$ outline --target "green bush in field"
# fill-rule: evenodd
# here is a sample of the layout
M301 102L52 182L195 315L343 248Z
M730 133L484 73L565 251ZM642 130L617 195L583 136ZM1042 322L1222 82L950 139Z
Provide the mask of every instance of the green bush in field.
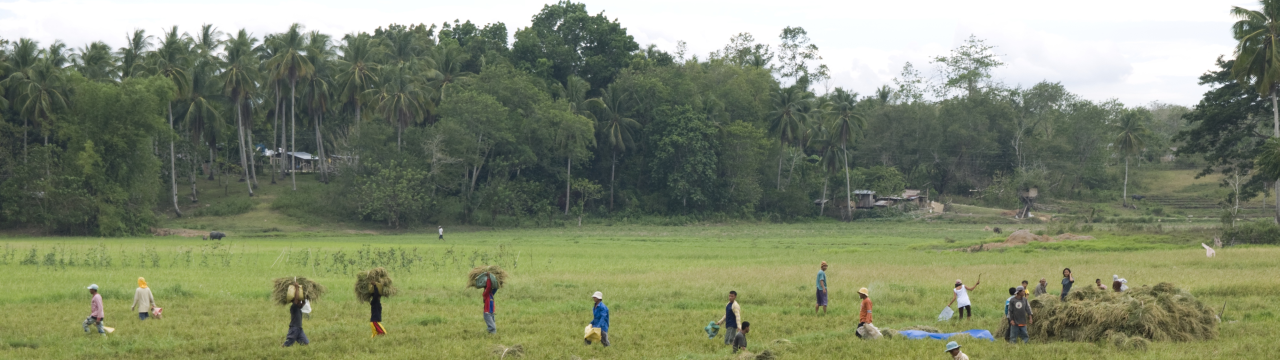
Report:
M256 204L253 200L246 198L233 198L225 201L219 202L197 210L192 212L191 216L228 216L237 215L249 212Z
M1246 243L1255 244L1275 244L1280 243L1280 227L1268 220L1248 222L1241 224L1232 229L1225 230L1222 239L1226 242Z

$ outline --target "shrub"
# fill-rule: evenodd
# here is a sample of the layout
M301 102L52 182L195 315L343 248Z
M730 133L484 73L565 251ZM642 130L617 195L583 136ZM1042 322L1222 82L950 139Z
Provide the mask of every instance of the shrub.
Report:
M1233 243L1266 244L1275 244L1280 243L1280 227L1269 220L1248 222L1239 225L1232 229L1225 229L1223 236L1223 240Z

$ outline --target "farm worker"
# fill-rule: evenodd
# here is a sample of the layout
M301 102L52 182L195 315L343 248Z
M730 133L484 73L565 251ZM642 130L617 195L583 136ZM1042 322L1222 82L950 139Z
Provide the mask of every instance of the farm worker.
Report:
M138 277L138 287L135 291L135 296L131 310L137 309L139 320L146 320L149 316L151 309L156 306L154 298L152 293L143 277Z
M816 293L817 304L815 307L815 315L819 307L823 309L823 314L825 314L827 309L828 299L827 279L825 271L828 267L827 262L822 261L820 266L821 270L817 274L816 284L817 288L817 295Z
M1070 268L1064 268L1063 273L1063 278L1061 282L1062 286L1062 291L1060 295L1060 300L1065 301L1075 281Z
M98 292L99 287L95 284L91 284L87 289L92 296L91 299L91 314L86 320L83 327L85 332L89 333L89 325L96 325L98 332L104 336L106 336L106 332L103 325L104 315L102 299L101 295Z
M741 330L734 338L733 343L733 353L736 353L740 350L746 350L747 346L747 342L746 335L750 329L750 322L743 322Z
M1106 287L1101 283L1101 279L1099 278L1097 279L1095 279L1095 284L1099 290L1101 290L1105 291L1106 289Z
M492 280L492 276L486 276L485 288L482 294L484 309L483 315L487 328L488 333L492 334L496 333L496 324L494 314L494 308L495 306L493 296L496 292L496 289L493 285Z
M1118 277L1118 275L1113 275L1112 288L1114 292L1122 292L1127 290L1127 280Z
M1021 282L1021 286L1022 286L1026 289L1031 289L1030 285L1029 287L1029 282L1026 280L1022 280Z
M962 352L961 353L960 346L956 341L952 341L948 343L947 342L945 351L951 356L953 360L968 360L968 356Z
M381 325L382 315L382 305L380 301L382 290L378 284L374 284L374 291L371 295L370 304L371 315L370 320L372 333L371 338L382 335L386 335L386 329Z
M730 346L737 332L741 327L742 322L741 309L739 305L736 301L737 295L736 291L729 291L729 302L726 306L725 311L725 315L715 324L724 324L726 329L725 338L725 344Z
M438 226L439 240L443 240L443 228L442 226Z
M293 300L290 306L290 321L286 340L281 347L287 347L291 346L296 342L300 343L304 345L309 345L309 341L302 328L302 316L303 301L302 296L296 296ZM296 284L292 286L297 286L301 290L301 286Z
M1004 308L1004 316L1007 320L1009 316L1009 308L1010 304L1016 296L1017 292L1017 287L1012 287L1008 289L1009 296L1006 300ZM1012 333L1008 330L1009 324L1004 324L1006 331L1006 336L1007 340L1011 338Z
M1045 278L1041 278L1038 284L1034 290L1033 295L1037 297L1047 294L1047 281Z
M864 330L863 329L864 325L872 325L872 302L869 298L868 289L864 287L859 289L858 294L861 299L861 302L859 314L859 323L855 331L855 335L862 339Z
M604 347L608 347L610 343L608 339L609 319L609 313L608 309L604 303L602 297L603 297L602 292L598 291L591 295L595 304L593 311L593 319L591 323L591 327L601 329L601 335L600 342ZM584 340L587 346L591 344L591 340Z
M947 304L948 308L952 303L956 303L957 307L956 313L959 319L963 319L967 311L970 319L972 317L970 300L967 292L973 290L976 286L980 285L980 280L972 287L965 286L960 279L957 279L953 290L954 294L953 299Z
M1033 314L1028 301L1025 295L1025 288L1019 287L1009 309L1010 337L1009 341L1016 344L1020 337L1024 343L1029 341L1027 330L1027 326L1031 324Z

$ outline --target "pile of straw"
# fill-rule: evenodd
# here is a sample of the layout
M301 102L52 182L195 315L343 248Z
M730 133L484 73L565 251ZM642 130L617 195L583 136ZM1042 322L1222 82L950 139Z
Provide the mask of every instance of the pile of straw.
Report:
M286 305L290 304L292 299L288 298L288 288L295 283L301 285L303 292L303 300L316 301L328 291L324 286L304 277L283 277L274 279L271 300L280 305Z
M492 352L494 355L499 356L500 360L509 357L515 358L524 356L524 351L523 346L519 344L509 347L499 344L494 346Z
M1087 287L1071 292L1066 303L1062 302L1056 297L1044 297L1029 301L1035 316L1028 332L1032 339L1091 342L1106 340L1126 349L1145 349L1149 341L1189 341L1213 339L1217 336L1217 322L1214 310L1197 300L1188 292L1168 283L1161 283L1153 287L1145 286L1120 293L1098 290ZM998 326L997 338L1006 338L1007 326Z
M500 288L504 285L507 275L499 266L493 265L487 265L474 268L468 273L468 287L483 289L484 288L483 281L477 286L477 279L484 274L488 274L492 277L495 288Z
M384 297L390 297L396 295L398 291L385 268L378 267L373 269L356 273L357 280L354 287L354 290L358 300L362 302L370 302L375 293L379 294Z

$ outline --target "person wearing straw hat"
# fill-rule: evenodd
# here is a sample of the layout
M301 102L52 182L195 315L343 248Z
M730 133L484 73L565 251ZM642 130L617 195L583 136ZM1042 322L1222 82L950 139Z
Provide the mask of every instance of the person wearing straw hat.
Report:
M827 277L825 271L828 267L827 261L821 261L820 270L817 275L816 282L817 289L816 296L817 303L815 307L815 314L817 314L818 308L822 308L823 313L825 316L827 310L828 300Z
M106 335L106 331L103 324L104 316L102 297L98 292L99 288L97 284L92 284L86 288L92 296L91 299L91 313L84 323L83 326L85 332L89 333L89 325L96 325L98 332L105 337Z
M724 324L726 329L725 336L725 345L732 345L733 340L741 326L742 322L741 309L736 300L737 295L736 291L729 291L729 302L726 306L725 311L725 315L715 324Z
M961 346L955 341L951 341L946 344L945 352L951 356L953 360L968 360L968 356L960 350Z
M971 309L971 303L967 292L975 289L980 283L980 278L973 287L965 286L960 279L957 279L954 285L953 293L954 291L953 299L947 304L948 308L954 302L957 306L956 314L959 320L963 319L967 311L970 320L972 318ZM1018 290L1026 289L1024 287Z
M140 320L147 320L152 309L156 304L152 293L143 277L138 277L138 287L135 291L135 295L131 309L138 311L138 316Z
M597 291L591 296L595 304L593 308L593 319L591 323L591 328L599 328L601 331L600 343L605 347L611 346L608 338L609 320L609 310L603 302L603 297L602 292ZM583 340L587 345L591 345L591 340Z
M863 338L864 326L869 325L874 326L872 323L872 302L869 298L869 293L867 288L864 287L859 289L858 294L861 299L861 304L859 314L859 323L855 331L855 335L860 338Z

